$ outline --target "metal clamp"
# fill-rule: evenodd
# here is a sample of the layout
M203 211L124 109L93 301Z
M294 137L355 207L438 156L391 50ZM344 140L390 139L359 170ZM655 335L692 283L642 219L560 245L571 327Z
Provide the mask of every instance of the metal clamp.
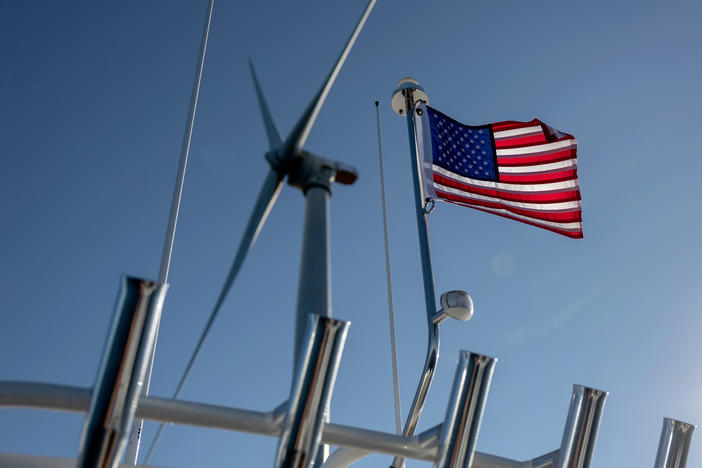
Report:
M435 201L433 198L429 197L425 199L425 203L423 208L423 212L425 215L430 214L432 213L435 207Z

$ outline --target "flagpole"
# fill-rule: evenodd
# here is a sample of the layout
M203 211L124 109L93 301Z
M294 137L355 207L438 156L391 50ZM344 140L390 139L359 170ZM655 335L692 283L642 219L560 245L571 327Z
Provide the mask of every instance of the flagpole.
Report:
M167 230L164 242L160 267L159 281L162 285L167 283L182 193L197 105L204 62L211 21L214 4L214 0L209 0L206 17L202 33L201 45L198 60L192 91L188 115L182 144L178 171L174 188ZM143 424L143 419L134 420L125 456L125 463L136 465L138 460L138 455ZM154 361L156 346L154 342L144 382L142 396L148 395ZM156 340L158 335L159 322L156 322Z
M425 301L428 330L428 344L424 368L403 431L403 436L412 436L415 430L434 376L439 355L439 332L438 323L433 323L432 318L437 310L433 275L428 237L426 215L424 209L424 196L421 184L421 173L422 167L418 157L414 116L416 103L422 101L428 104L428 98L422 87L412 77L401 80L392 96L392 107L399 114L405 116L407 121L413 178L415 205ZM395 457L391 466L397 468L404 466L404 457Z

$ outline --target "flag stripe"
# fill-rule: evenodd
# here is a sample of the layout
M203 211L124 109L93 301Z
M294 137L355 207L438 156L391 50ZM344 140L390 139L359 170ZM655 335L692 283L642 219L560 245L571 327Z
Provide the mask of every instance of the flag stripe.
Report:
M518 213L513 209L499 206L495 207L488 206L488 203L481 204L470 202L465 202L459 199L451 200L457 204L474 208L481 209L485 211L496 212L507 214L516 219L530 221L533 223L554 228L568 230L582 228L582 223L579 219L566 222L567 221L562 222L536 218L536 217Z
M513 157L534 155L541 154L545 154L562 151L576 145L574 139L565 139L565 140L542 144L534 145L529 145L517 148L497 149L497 157Z
M510 139L495 140L495 147L498 149L508 149L517 147L521 147L525 145L531 145L542 144L547 142L546 138L542 131L538 133L527 135L523 135L519 137L509 138Z
M508 157L497 157L499 167L500 166L511 166L534 165L562 161L576 157L576 148L569 149L548 153L532 155L524 155Z
M575 239L583 238L582 227L582 223L575 223L573 227L567 228L557 227L539 222L530 220L523 217L512 214L504 210L497 210L468 205L457 203L457 204L478 210L518 221L554 232L571 238L577 238Z
M452 179L467 185L475 186L510 192L525 192L530 193L541 192L541 193L567 190L571 190L578 187L576 180L568 180L559 182L532 184L526 185L505 183L475 179L462 176L453 173L437 165L433 165L433 169L436 174Z
M496 131L501 131L519 128L523 128L541 125L541 123L537 118L527 122L513 121L505 121L491 124L495 132Z
M570 170L556 170L530 174L529 173L511 174L501 174L499 179L505 182L525 184L541 182L556 182L568 180L574 180L577 176L577 172L574 168Z
M508 206L498 203L480 200L476 200L449 193L443 192L437 189L437 194L440 193L442 198L447 201L453 202L467 206L475 206L488 209L498 210L521 216L522 218L531 220L534 222L550 223L552 227L563 226L570 226L581 222L580 210L561 212L536 212Z
M434 175L434 186L440 185L457 189L463 192L493 197L498 199L505 200L528 203L539 203L544 204L557 203L580 200L580 196L578 190L566 190L557 192L545 193L534 193L510 192L488 188L483 188L466 184L435 174Z
M546 204L536 203L529 203L506 200L493 196L476 194L448 186L437 184L435 189L444 193L467 200L484 203L498 204L502 207L507 207L525 210L535 213L556 213L577 212L581 207L581 202L578 200L550 203ZM493 205L484 205L488 207Z
M532 174L546 172L551 172L551 171L577 167L577 162L575 158L555 162L536 165L522 166L504 166L499 168L501 176L508 173Z
M539 125L535 125L537 126L532 126L506 130L494 130L494 136L495 140L499 140L507 138L522 137L526 135L543 134L543 128Z

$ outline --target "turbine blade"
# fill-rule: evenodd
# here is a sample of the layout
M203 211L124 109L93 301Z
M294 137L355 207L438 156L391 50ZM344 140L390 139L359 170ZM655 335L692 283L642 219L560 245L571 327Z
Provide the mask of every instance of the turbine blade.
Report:
M283 176L271 168L264 182L238 248L236 255L218 298L198 342L174 395L174 399L178 397L185 381L208 333L249 251L256 239L281 190L283 182Z
M235 279L243 263L246 256L256 239L282 188L284 176L271 167L267 175L257 199L245 230L234 260L216 303L203 330L184 372L174 393L173 399L178 398L183 388L189 374L207 336ZM144 464L148 462L163 431L166 423L161 423L144 460Z
M330 72L326 80L290 133L286 140L281 156L283 160L294 158L299 150L303 147L320 110L338 74L377 0L370 0L348 41Z
M271 150L275 149L281 146L282 142L282 139L269 109L257 77L252 60L249 57L249 64L257 95L260 107Z

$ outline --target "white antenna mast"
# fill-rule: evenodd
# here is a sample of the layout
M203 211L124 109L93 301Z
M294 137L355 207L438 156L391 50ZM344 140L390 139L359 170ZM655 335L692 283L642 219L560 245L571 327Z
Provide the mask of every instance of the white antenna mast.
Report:
M158 281L162 284L167 284L177 223L192 135L206 50L214 4L214 0L209 0L205 22L202 35L201 44L191 97L190 105L181 150L179 165L173 195L167 230L163 248ZM137 464L143 424L143 419L135 420L129 439L125 459L127 463ZM148 395L155 356L156 343L154 343L143 386L143 396ZM159 322L156 323L156 340L158 333Z
M397 433L401 434L402 430L399 382L399 376L395 330L395 325L392 289L391 270L389 252L389 243L385 186L380 123L379 102L375 101L378 141L379 159L381 190L382 215L383 219L386 276L388 295L388 310L391 352L393 379L394 401L395 407L396 429Z

